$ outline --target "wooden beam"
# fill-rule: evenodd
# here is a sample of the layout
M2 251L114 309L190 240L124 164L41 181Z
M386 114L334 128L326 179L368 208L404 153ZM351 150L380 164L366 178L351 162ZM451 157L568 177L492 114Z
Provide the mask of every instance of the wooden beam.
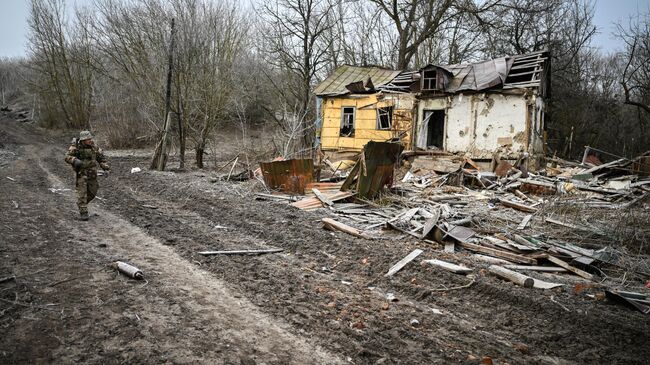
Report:
M421 262L437 267L444 269L444 270L459 274L465 274L469 273L473 271L473 269L460 265L458 265L444 261L435 259L425 260Z
M363 231L340 222L334 220L330 218L323 218L322 221L324 224L326 229L333 230L337 230L354 236L360 238L367 239L371 239L371 237L363 233Z
M500 258L506 259L513 262L533 265L537 264L537 260L521 255L516 254L501 250L486 247L471 243L463 242L457 242L460 246L471 251L478 252L486 254Z
M530 213L534 213L537 212L537 209L526 205L511 201L503 199L499 199L500 203L508 207L522 211Z
M559 267L542 266L538 266L516 265L504 265L505 268L513 270L527 270L531 271L550 272L566 272L567 270L563 268Z
M488 269L490 272L502 278L510 281L518 285L528 288L532 288L534 284L534 279L525 275L516 272L497 265L491 265Z

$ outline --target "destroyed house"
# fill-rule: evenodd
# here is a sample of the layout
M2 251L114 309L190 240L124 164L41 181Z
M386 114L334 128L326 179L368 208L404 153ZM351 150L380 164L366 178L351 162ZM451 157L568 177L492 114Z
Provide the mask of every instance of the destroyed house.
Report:
M526 152L533 156L542 156L544 152L544 125L549 68L548 54L544 51L529 54L498 58L477 63L442 66L429 65L419 70L419 81L417 85L417 110L413 144L416 148L425 150L438 149L453 153L463 153L476 160L492 159L497 152L503 159L516 159Z
M314 92L318 98L320 121L320 147L323 152L349 152L358 153L368 141L379 141L401 140L409 149L415 108L415 95L410 92L415 72L405 72L376 67L359 67L344 65L335 70L335 72L317 86Z
M471 64L429 65L417 71L397 71L374 67L342 66L316 87L315 93L319 100L320 130L320 148L324 152L360 151L368 141L399 140L407 150L442 150L452 153L464 154L478 161L493 159L497 154L504 159L518 159L525 152L532 156L542 156L544 152L544 124L549 78L548 52L536 52L528 54L504 57Z

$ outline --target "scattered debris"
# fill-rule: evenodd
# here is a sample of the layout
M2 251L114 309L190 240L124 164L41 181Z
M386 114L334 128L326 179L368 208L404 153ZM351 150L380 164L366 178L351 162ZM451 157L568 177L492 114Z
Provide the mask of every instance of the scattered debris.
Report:
M608 247L606 242L626 242L630 236L637 240L650 239L650 230L644 225L627 228L609 221L620 211L642 204L650 195L650 176L644 172L650 152L634 159L619 158L596 166L553 158L536 170L529 169L524 162L527 157L524 153L518 160L508 160L495 156L491 164L442 151L402 151L401 144L389 142L369 142L356 158L348 154L344 163L332 163L328 156L321 159L326 169L332 170L333 175L324 180L305 183L303 188L286 190L288 194L256 194L256 198L285 201L302 210L326 209L330 217L321 219L326 229L341 231L363 239L393 239L393 235L400 234L443 248L448 255L470 250L477 265L490 266L490 272L527 287L550 289L563 284L547 282L521 273L525 272L531 275L555 275L571 280L570 276L576 275L589 281L603 280L604 287L629 283L631 276L644 284L650 276L650 263L641 256L625 253L621 247ZM440 260L425 260L421 263L464 274L472 272L470 262L455 264ZM420 254L422 250L415 250L390 269L386 276L392 276ZM446 291L468 287L474 283L474 277L469 284L454 288L428 289L432 291ZM348 168L346 181L339 180L342 168ZM313 169L303 173L312 177ZM400 158L405 159L400 169ZM301 198L294 194L307 194Z
M140 172L142 171L141 168L137 167L135 167L130 170L131 174Z

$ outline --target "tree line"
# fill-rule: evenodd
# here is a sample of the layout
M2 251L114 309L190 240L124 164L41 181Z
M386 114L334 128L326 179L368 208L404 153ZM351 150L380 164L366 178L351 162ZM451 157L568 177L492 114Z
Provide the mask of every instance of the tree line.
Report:
M30 0L29 51L26 59L0 61L0 89L3 105L9 95L21 94L30 100L38 120L53 128L102 128L115 148L157 143L168 127L170 142L179 147L181 165L185 163L185 146L192 146L196 165L203 168L206 149L211 146L220 128L231 124L244 130L255 124L275 125L276 152L288 156L308 152L313 147L315 111L314 85L342 64L382 66L397 69L415 69L430 64L454 64L543 50L551 51L551 94L548 124L549 154L574 158L580 156L586 144L629 157L649 148L650 88L650 20L647 13L621 22L614 35L621 45L615 53L604 53L590 44L598 30L593 22L595 2L591 0L296 0L253 1L249 4L226 0L95 0L92 5L69 11L64 0Z

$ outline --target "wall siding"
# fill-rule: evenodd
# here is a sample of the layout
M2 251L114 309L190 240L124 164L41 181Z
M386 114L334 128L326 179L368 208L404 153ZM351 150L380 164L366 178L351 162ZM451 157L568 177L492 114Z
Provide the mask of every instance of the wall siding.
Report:
M321 149L326 150L335 150L346 149L361 150L368 141L385 141L399 136L402 131L407 133L401 138L407 150L410 146L411 138L410 134L413 117L414 97L410 95L402 95L373 94L369 95L350 95L335 97L324 97L323 106L323 122L321 130ZM355 135L351 137L341 137L339 134L343 107L355 107ZM388 106L394 106L392 126L391 130L377 130L377 109Z

